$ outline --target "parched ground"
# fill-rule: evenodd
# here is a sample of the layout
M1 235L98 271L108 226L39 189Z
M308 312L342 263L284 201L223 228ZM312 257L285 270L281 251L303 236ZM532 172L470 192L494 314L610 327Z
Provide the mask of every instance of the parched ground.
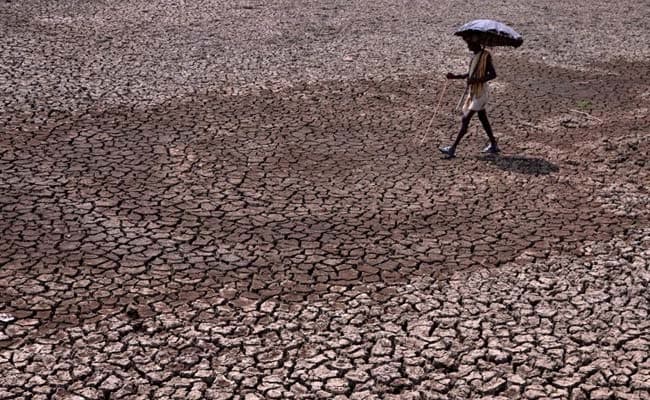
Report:
M0 399L547 399L650 399L650 199L649 193L650 7L642 2L523 0L515 4L481 1L271 1L0 1ZM465 70L469 53L452 31L463 22L480 16L506 21L526 36L521 49L492 49L498 73L489 114L503 153L498 156L481 156L486 139L475 122L453 161L441 158L437 146L449 143L459 126L453 110L463 90L461 82L445 83L444 72Z

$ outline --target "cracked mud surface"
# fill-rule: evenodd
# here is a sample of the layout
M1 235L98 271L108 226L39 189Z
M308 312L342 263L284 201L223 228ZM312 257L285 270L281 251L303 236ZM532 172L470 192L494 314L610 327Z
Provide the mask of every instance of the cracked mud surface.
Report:
M616 13L608 2L520 2L517 7L476 2L453 7L451 2L403 7L386 2L272 2L139 2L115 3L13 1L0 3L0 94L0 399L276 399L438 399L495 398L650 399L650 291L649 117L650 83L638 78L648 72L648 7L624 0ZM450 141L460 122L451 111L463 89L450 83L436 119L431 120L448 70L464 70L467 50L449 32L475 14L476 6L518 28L527 40L521 50L493 49L497 72L489 114L503 153L497 157L479 155L486 141L474 122L454 161L441 159L436 147Z

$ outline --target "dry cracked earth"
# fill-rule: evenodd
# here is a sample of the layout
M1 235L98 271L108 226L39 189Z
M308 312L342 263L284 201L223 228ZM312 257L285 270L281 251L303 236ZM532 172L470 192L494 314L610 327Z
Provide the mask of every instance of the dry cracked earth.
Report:
M650 210L649 197L650 7L645 2L522 0L516 5L479 0L426 2L300 1L80 1L1 0L0 11L0 399L650 399ZM526 43L519 49L492 49L497 71L489 114L503 153L498 156L481 156L486 140L475 121L453 160L442 159L436 147L449 143L459 126L453 109L463 89L458 82L445 85L444 72L466 69L469 53L452 31L466 20L479 17L499 18L523 33Z

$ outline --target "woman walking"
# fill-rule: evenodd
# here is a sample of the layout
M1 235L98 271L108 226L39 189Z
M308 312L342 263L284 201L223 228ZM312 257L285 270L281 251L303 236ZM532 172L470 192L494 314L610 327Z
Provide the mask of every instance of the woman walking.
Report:
M497 153L500 151L490 125L485 108L489 99L489 82L497 77L492 61L491 54L483 48L477 39L471 36L464 37L470 51L474 53L469 69L468 73L464 74L459 74L447 73L447 79L467 79L467 96L463 105L463 114L461 120L461 128L453 144L439 149L450 158L455 156L456 149L461 140L468 130L469 123L474 114L478 112L478 117L489 139L490 143L483 151L489 153Z

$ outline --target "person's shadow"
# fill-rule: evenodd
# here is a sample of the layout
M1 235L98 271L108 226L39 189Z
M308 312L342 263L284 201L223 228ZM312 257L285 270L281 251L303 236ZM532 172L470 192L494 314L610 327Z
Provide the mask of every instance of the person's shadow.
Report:
M487 155L479 158L480 160L488 162L503 170L517 173L533 175L547 175L559 171L559 167L541 158L537 158L522 156L509 156Z

